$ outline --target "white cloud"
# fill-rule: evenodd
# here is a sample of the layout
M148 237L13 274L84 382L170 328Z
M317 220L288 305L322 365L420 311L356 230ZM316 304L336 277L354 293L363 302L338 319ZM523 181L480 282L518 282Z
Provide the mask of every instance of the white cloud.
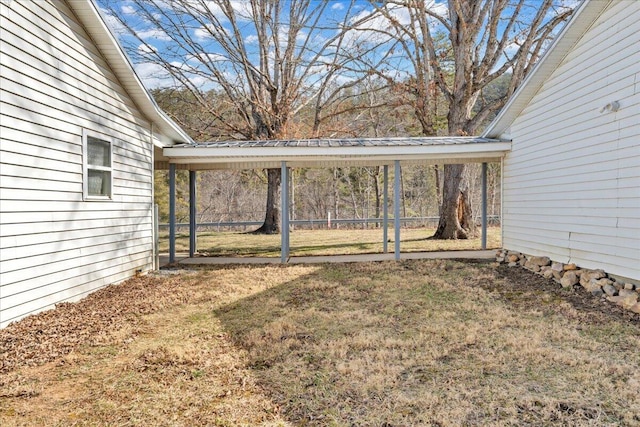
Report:
M253 14L251 8L251 2L244 0L232 0L231 5L235 13L236 17L238 21L246 22L250 22L254 20Z
M111 15L109 11L105 9L101 9L102 16L103 16L106 23L112 32L118 36L129 34L127 30L122 24L118 18L112 15Z
M138 48L138 52L143 55L145 54L154 53L158 52L158 49L156 47L146 44L140 44Z
M202 41L213 38L209 32L206 28L202 27L195 29L194 32L194 37L195 37L197 41Z
M161 66L156 63L141 63L134 66L136 73L148 89L152 89L169 86L173 83L173 80L167 71Z
M160 29L151 29L145 30L137 31L137 35L143 40L152 39L164 41L168 41L172 39L166 32Z
M123 5L121 8L122 13L126 15L135 15L136 13L136 9L129 5Z
M346 41L348 42L347 46L356 47L364 44L375 43L384 43L391 40L392 36L382 33L387 32L396 37L401 36L401 32L396 28L403 26L411 26L411 16L409 11L405 6L388 3L384 6L385 10L386 16L373 10L363 10L352 18L351 25L362 20L362 22L355 26L356 30L349 31ZM448 11L447 6L434 0L424 0L428 10L441 17L446 18ZM432 17L428 17L428 21L432 27L436 27L440 25L438 20ZM420 32L419 26L415 31Z
M343 4L339 2L335 2L331 7L331 10L337 11L344 10L344 6Z
M244 42L245 44L250 45L257 44L259 40L258 36L256 35L249 35L245 37Z
M224 27L220 28L213 24L207 24L207 27L201 27L194 30L194 36L196 40L200 42L213 39L212 34L216 34L222 32L223 32L230 37L230 31Z
M202 53L194 55L189 55L184 59L189 62L191 61L202 62L216 62L225 61L228 59L224 56L219 54L211 53Z

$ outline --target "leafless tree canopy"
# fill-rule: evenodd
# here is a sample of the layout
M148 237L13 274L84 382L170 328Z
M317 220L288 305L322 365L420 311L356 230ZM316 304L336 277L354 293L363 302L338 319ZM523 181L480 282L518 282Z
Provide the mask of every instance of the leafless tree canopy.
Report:
M403 83L404 90L413 97L414 111L421 124L424 136L436 134L437 91L443 96L447 105L446 133L450 135L473 135L489 117L503 107L507 99L523 81L560 24L568 19L573 10L553 0L451 0L441 3L423 0L390 0L383 2L371 1L373 9L366 22L371 24L366 29L394 41L394 48L402 48L409 77ZM434 238L465 238L474 233L474 229L463 165L445 165L443 180L443 200L440 223ZM489 99L483 96L486 87L507 73L510 79L505 96Z
M102 0L127 36L122 39L137 64L153 69L165 91L170 87L190 105L189 114L173 114L177 121L200 140L230 139L271 139L326 136L449 135L472 135L505 104L507 97L520 85L560 26L573 11L562 4L564 0L373 0L336 2L325 0L130 0L124 3L114 0ZM462 165L448 165L443 168L432 168L438 200L442 194L441 217L436 238L467 238L474 230L467 174ZM268 185L264 232L278 232L280 170L269 170L265 179ZM364 174L376 178L374 196L379 197L378 170L372 169ZM498 80L504 88L500 96L488 96Z

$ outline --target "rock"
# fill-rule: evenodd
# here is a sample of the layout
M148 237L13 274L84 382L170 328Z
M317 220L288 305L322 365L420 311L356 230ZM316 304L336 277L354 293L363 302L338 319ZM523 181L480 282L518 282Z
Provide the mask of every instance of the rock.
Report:
M529 262L536 265L540 267L544 266L548 266L551 262L551 260L547 257L534 256L529 259Z
M624 289L624 284L618 283L620 282L616 282L612 285L618 290Z
M509 267L514 267L518 266L518 263L514 262L511 262L509 263L508 264Z
M600 283L598 279L592 279L587 282L580 278L580 284L589 292L591 292L595 290L602 289L602 285Z
M505 258L503 257L498 256L500 257L496 257L496 261L499 263L501 263L505 261Z
M552 262L551 267L551 269L555 271L560 272L564 270L564 266L563 263L556 262Z
M518 263L522 266L524 266L526 262L526 258L522 257L519 261Z
M524 265L525 268L531 271L535 272L539 272L540 270L540 266L537 264L533 263L530 261L526 261L526 262Z
M543 267L542 274L546 279L550 279L554 277L554 271L549 267Z
M598 287L594 287L590 292L593 296L598 297L600 297L604 295L604 292L602 288Z
M552 271L553 277L559 281L562 277L564 272L562 271L557 271L552 269Z
M590 282L591 284L596 285L600 287L608 286L613 285L614 282L612 280L605 278L601 278L603 279L591 279Z
M627 290L634 290L635 287L634 284L630 283L626 283L624 286L624 289Z
M583 271L580 276L582 282L582 280L589 281L592 279L599 279L604 278L606 277L606 273L602 270L583 270Z
M638 295L635 291L631 290L624 289L619 291L619 295L625 297L635 297L637 300Z
M638 294L633 291L625 290L619 291L619 296L613 296L607 297L608 300L626 309L628 309L637 304Z
M511 263L512 262L518 262L519 258L519 256L515 255L508 255L507 257L507 261Z
M640 314L640 302L638 303L636 303L630 307L629 306L629 310L635 313Z
M602 289L606 294L610 296L614 296L618 294L618 289L611 285L604 285Z
M576 270L577 268L576 264L571 263L569 264L565 264L563 267L563 268L565 271L570 270Z
M561 284L563 288L571 288L576 284L580 281L579 280L576 274L572 271L569 271L564 274L560 280L560 284Z

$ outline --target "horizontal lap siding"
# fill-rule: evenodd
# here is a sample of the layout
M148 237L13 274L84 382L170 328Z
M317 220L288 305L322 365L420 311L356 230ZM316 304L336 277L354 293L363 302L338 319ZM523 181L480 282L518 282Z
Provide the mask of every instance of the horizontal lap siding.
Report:
M152 149L149 133L150 124L137 109L64 2L12 2L2 6L2 42L0 94L1 127L0 136L0 272L0 326L63 301L78 299L99 288L131 277L137 271L152 268L152 166ZM113 139L113 201L83 201L82 133L84 129Z
M536 255L547 255L559 261L576 263L587 268L601 268L611 273L640 280L640 109L640 2L615 3L607 9L568 55L511 127L513 146L504 163L504 244L506 248ZM601 113L600 109L615 99L622 105L619 111Z

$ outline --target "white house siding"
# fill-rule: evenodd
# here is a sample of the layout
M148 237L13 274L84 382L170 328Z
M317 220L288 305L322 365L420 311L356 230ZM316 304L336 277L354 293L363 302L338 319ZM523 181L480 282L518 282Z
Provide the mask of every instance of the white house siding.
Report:
M640 280L640 2L615 2L608 7L570 52L511 126L512 150L504 159L503 244L505 248L533 255L546 255L560 262L573 262L585 268L601 268L610 273ZM620 101L620 110L616 112L599 112L610 101Z
M1 6L0 107L0 327L31 313L46 309L61 301L76 300L99 288L125 279L153 265L152 242L153 224L151 125L139 112L64 1L5 1ZM113 196L111 201L83 201L82 130L113 138Z

